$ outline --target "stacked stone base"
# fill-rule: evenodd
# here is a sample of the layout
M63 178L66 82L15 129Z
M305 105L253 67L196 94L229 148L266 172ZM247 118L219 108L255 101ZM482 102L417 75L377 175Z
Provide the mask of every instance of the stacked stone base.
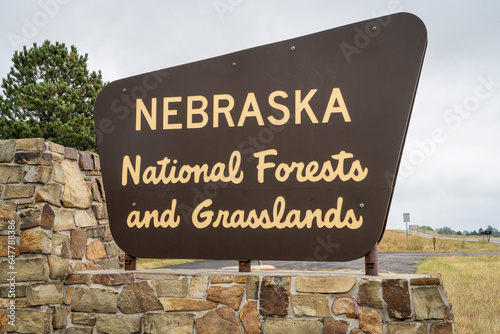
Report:
M66 333L70 334L111 333L358 333L453 333L453 323L450 305L446 298L440 278L418 275L381 274L378 278L354 272L302 271L256 271L249 273L240 273L233 271L189 271L155 270L131 271L116 270L69 273L62 281L49 281L31 282L16 286L15 313L15 322L9 324L8 299L1 299L0 333ZM8 285L2 285L2 291L8 290Z

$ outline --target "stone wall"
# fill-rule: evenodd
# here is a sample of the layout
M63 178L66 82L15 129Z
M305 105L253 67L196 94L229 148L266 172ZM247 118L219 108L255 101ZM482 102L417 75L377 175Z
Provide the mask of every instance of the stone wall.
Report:
M108 223L98 155L88 152L81 152L39 139L0 140L0 333L217 333L418 333L454 333L450 304L446 298L440 278L420 275L382 274L378 277L370 277L358 272L300 271L255 271L247 274L234 271L185 271L163 270L123 271L119 259L120 250L112 239Z

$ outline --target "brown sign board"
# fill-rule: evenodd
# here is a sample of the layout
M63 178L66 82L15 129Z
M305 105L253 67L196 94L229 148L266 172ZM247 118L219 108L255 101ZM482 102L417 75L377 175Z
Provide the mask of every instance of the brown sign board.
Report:
M263 46L115 81L106 86L98 97L95 107L95 119L111 232L120 248L136 257L173 258L347 261L363 257L382 239L427 42L426 28L420 19L411 14L399 13Z

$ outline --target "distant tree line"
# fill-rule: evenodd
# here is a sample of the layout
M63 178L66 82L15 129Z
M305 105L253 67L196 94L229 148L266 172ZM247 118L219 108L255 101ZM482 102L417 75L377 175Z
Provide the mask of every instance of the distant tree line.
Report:
M441 228L434 229L429 226L420 226L418 229L428 231L434 231L441 235L454 235L477 236L485 236L489 238L490 236L496 237L500 237L500 231L492 226L488 225L486 229L479 228L477 231L475 230L471 232L465 230L463 231L456 231L451 228L446 226Z

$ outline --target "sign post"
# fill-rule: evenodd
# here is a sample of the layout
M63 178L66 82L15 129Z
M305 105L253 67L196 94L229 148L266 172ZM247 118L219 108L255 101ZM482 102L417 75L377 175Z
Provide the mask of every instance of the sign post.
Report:
M406 224L406 232L407 242L408 240L408 224L410 221L410 214L408 213L403 213L403 220Z
M119 247L132 257L330 261L348 261L360 258L373 251L383 234L427 42L426 27L415 15L400 13L357 23L309 35L115 81L105 87L95 103L95 119L111 232Z

